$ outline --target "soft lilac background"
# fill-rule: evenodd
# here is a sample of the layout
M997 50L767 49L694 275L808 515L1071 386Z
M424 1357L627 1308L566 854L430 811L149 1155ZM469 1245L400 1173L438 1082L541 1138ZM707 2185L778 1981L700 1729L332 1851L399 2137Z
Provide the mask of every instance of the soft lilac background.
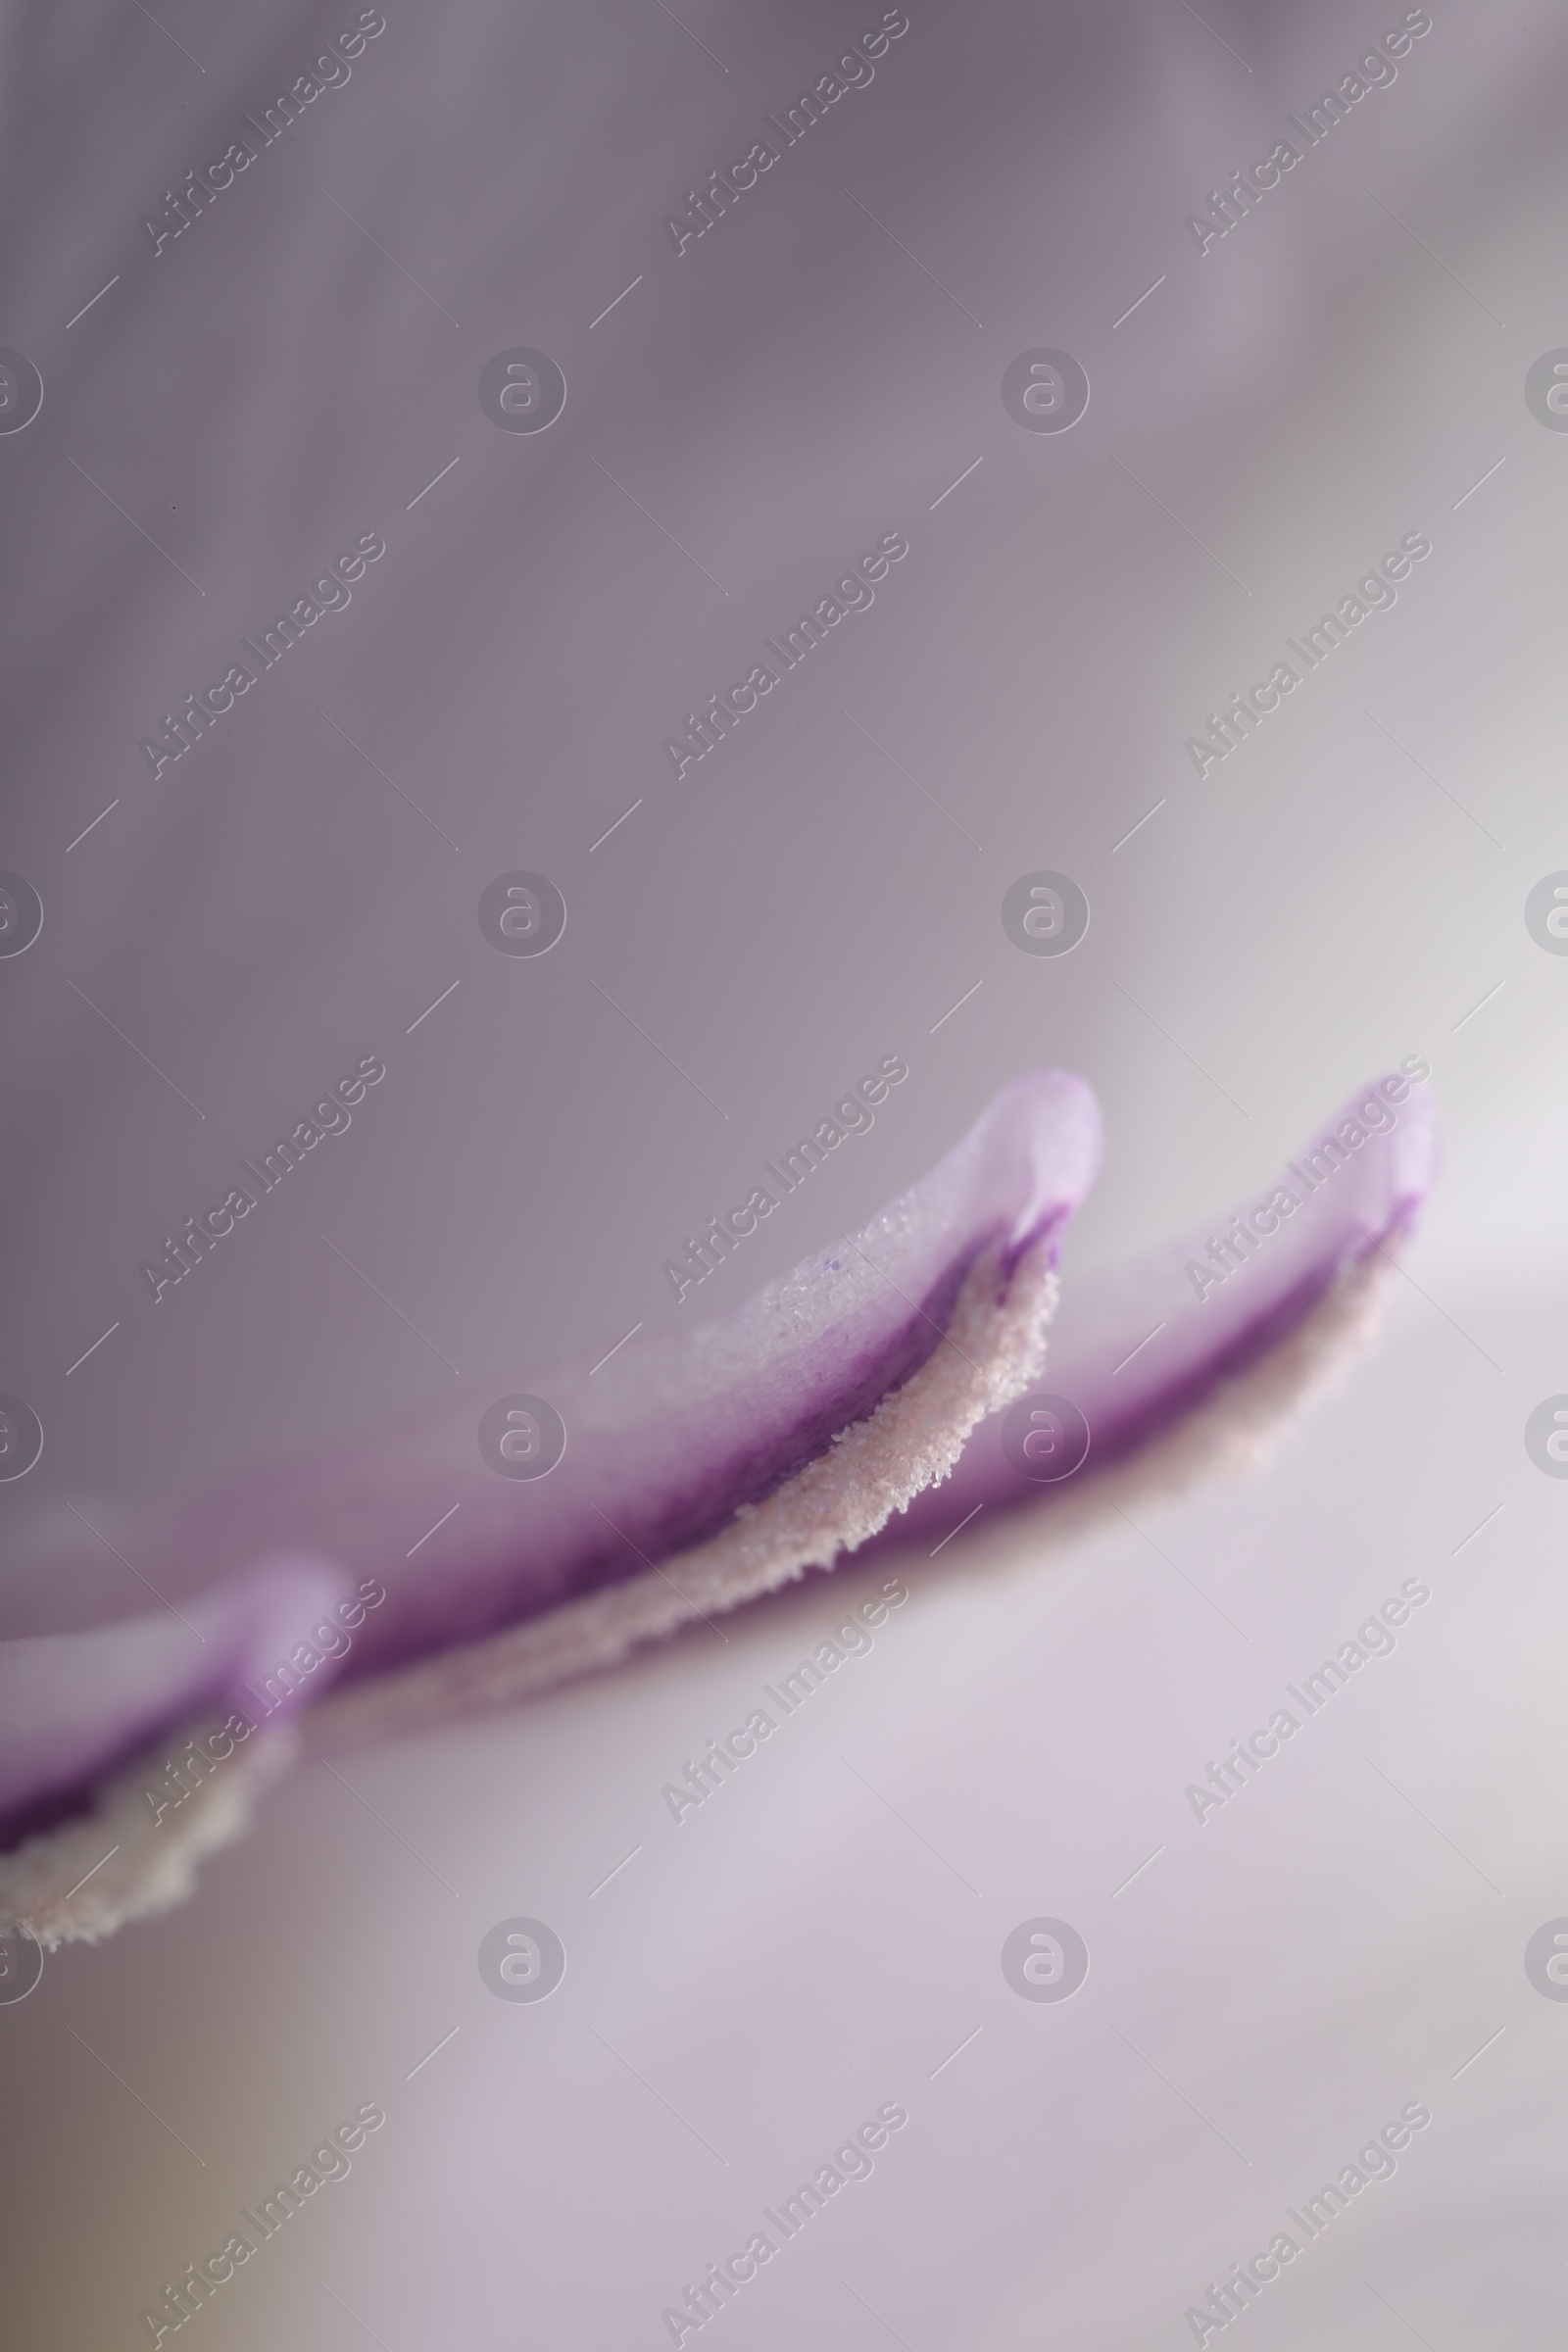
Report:
M918 6L875 74L679 260L660 217L881 11L635 5L402 12L302 122L155 261L136 219L357 13L19 8L4 36L0 337L42 370L44 411L1 450L10 804L0 856L44 897L41 940L3 964L7 1271L0 1378L44 1419L44 1460L0 1497L0 1538L20 1558L69 1496L90 1514L438 1396L454 1375L585 1370L632 1325L678 1325L659 1263L883 1054L907 1055L909 1082L699 1297L730 1300L908 1182L1018 1068L1056 1059L1097 1086L1111 1145L1068 1268L1149 1244L1257 1186L1358 1077L1424 1053L1449 1133L1447 1172L1383 1353L1266 1485L1144 1522L1207 1602L1128 1527L1055 1569L995 1581L956 1543L862 1659L702 1815L674 1828L659 1787L828 1627L839 1596L819 1587L515 1716L349 1762L297 1778L181 1914L55 1960L0 2026L20 2182L4 2206L22 2341L144 2341L135 2314L365 2097L388 2127L196 2323L212 2345L667 2342L658 2312L885 2098L912 2120L861 2182L714 2323L736 2346L1191 2342L1181 2311L1411 2097L1434 2127L1247 2318L1264 2347L1543 2341L1561 2295L1551 2218L1566 2015L1526 1984L1524 1939L1560 1911L1561 1493L1527 1462L1519 1429L1564 1372L1562 988L1521 921L1531 884L1565 863L1559 700L1565 443L1525 410L1525 368L1564 342L1563 33L1539 4L1434 9L1434 30L1248 221L1200 260L1182 218L1401 11ZM1434 1603L1244 1800L1199 1829L1182 1786L1412 1573ZM1251 743L1199 784L1181 740L1410 529L1435 553ZM211 1262L154 1308L136 1263L365 1054L388 1078ZM676 784L660 739L889 529L911 554L723 747ZM368 529L388 555L193 754L152 782L136 739ZM1015 2001L996 1965L1007 1930L1041 1912L1075 1920L1095 1955L1089 1984L1061 2010ZM1007 883L1042 865L1073 873L1094 906L1089 938L1061 963L1017 956L997 919ZM559 1928L569 1975L539 2010L492 2001L473 1965L485 1930L519 1912ZM473 915L483 885L516 866L549 873L571 911L542 961L493 954ZM1040 343L1072 350L1095 389L1070 435L1021 433L998 397L1006 362ZM546 435L501 434L474 397L484 361L516 344L554 356L570 398ZM60 1620L142 1607L144 1589L106 1548L73 1566Z

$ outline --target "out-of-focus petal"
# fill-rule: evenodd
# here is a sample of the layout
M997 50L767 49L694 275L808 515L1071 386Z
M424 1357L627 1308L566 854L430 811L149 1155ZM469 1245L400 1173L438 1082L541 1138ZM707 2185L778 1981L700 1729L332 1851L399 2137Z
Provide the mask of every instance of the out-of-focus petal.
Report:
M258 1707L251 1690L321 1624L349 1591L349 1580L323 1561L289 1556L267 1561L178 1613L172 1609L83 1633L0 1642L0 1814L13 1843L23 1834L49 1825L82 1785L195 1717ZM287 1694L279 1683L276 1712L284 1717L330 1679L334 1664L328 1656Z

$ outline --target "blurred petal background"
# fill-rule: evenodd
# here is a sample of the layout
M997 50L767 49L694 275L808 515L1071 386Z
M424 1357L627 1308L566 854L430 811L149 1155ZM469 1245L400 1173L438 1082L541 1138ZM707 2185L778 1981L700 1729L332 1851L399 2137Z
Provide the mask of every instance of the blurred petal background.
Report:
M0 1384L40 1417L43 1458L0 1494L8 1588L33 1623L32 1562L73 1524L46 1610L53 1629L140 1609L157 1565L115 1550L115 1512L268 1451L361 1429L471 1374L569 1364L684 1320L660 1266L886 1054L911 1077L698 1298L726 1305L910 1182L1016 1072L1048 1059L1082 1072L1105 1108L1106 1167L1069 1244L1068 1281L1245 1197L1361 1078L1429 1059L1447 1157L1383 1346L1257 1486L1207 1494L1041 1565L1026 1532L900 1563L910 1599L743 1772L678 1824L660 1792L890 1573L881 1556L518 1712L296 1775L178 1913L54 1958L0 2030L18 2174L0 2218L20 2342L116 2345L362 2102L387 2122L190 2321L216 2346L671 2342L663 2317L886 2102L909 2122L700 2332L761 2348L1212 2342L1187 2316L1409 2101L1433 2120L1244 2313L1271 2347L1544 2342L1558 2305L1564 2010L1525 1971L1528 1938L1563 1914L1561 1491L1525 1451L1525 1419L1565 1387L1563 962L1526 898L1568 863L1559 713L1566 441L1525 378L1567 342L1562 24L1537 0L1447 10L1205 251L1186 222L1417 10L926 5L793 146L766 129L883 12L685 3L220 13L69 1L14 7L0 35L0 347L32 421L1 436L8 799L0 858L42 901L42 932L1 966L6 1264ZM363 1056L386 1082L156 1306L137 1268ZM1199 1822L1184 1792L1409 1579L1432 1598L1236 1798ZM1410 533L1432 551L1243 744L1200 776L1185 746ZM714 749L677 777L663 745L887 535L909 552ZM183 757L154 774L139 748L364 537L386 551ZM485 887L515 871L549 876L568 920L547 956L498 954L476 919ZM999 1963L1008 1934L1049 1917L1083 1935L1090 1976L1063 2004L1017 1999ZM1000 904L1033 870L1070 874L1093 913L1070 956L1019 955ZM512 1919L548 1922L568 1957L548 2002L494 1999L475 1955ZM1002 399L1004 371L1036 350L1070 353L1092 392L1069 433L1024 430ZM548 354L567 395L546 432L500 430L480 371L514 351ZM663 222L765 135L779 161L681 252ZM359 22L368 37L270 143L246 128ZM246 136L256 159L163 240L181 182Z

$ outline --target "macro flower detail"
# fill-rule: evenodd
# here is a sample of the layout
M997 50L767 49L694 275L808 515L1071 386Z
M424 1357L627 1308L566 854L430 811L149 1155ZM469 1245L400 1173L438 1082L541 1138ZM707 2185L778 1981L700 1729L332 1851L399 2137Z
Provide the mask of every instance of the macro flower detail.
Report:
M1365 1091L1292 1165L1326 1169L1125 1267L1061 1282L1061 1243L1101 1159L1100 1113L1083 1081L1047 1069L1009 1085L939 1165L871 1219L718 1318L617 1355L599 1378L540 1376L518 1363L506 1381L558 1414L567 1441L544 1477L496 1476L474 1434L499 1390L474 1390L300 1460L249 1470L172 1507L128 1516L123 1542L167 1605L132 1622L24 1632L0 1642L0 1930L20 1924L42 1944L97 1936L188 1894L196 1860L240 1833L255 1795L303 1745L316 1754L473 1714L612 1662L696 1615L710 1617L869 1545L932 1544L979 1523L943 1560L953 1573L999 1515L1028 1508L1054 1541L1126 1496L1257 1460L1266 1440L1360 1341L1432 1175L1435 1121L1413 1070ZM69 1554L46 1545L15 1588L25 1625L37 1625ZM1053 1450L1070 1427L1077 1458Z

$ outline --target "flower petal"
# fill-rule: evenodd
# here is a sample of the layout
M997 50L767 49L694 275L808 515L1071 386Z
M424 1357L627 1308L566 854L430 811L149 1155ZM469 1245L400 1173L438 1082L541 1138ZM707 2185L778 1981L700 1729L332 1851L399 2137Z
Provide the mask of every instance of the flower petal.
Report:
M983 1505L989 1514L1029 1503L1079 1521L1095 1495L1103 1503L1110 1473L1137 1458L1145 1487L1153 1481L1155 1451L1162 1482L1184 1484L1225 1456L1250 1454L1366 1328L1365 1304L1386 1288L1394 1250L1409 1230L1436 1169L1437 1123L1427 1089L1396 1076L1374 1087L1363 1090L1295 1160L1234 1212L1134 1263L1064 1283L1041 1390L1071 1404L1088 1425L1089 1452L1068 1476L1028 1475L1017 1465L1018 1424L1009 1454L1005 1413L977 1429L951 1483L923 1496L898 1530L899 1541L935 1542Z
M728 1314L662 1343L627 1349L595 1377L514 1377L517 1394L542 1394L565 1427L565 1454L541 1478L501 1476L479 1450L479 1420L511 1383L461 1396L296 1464L249 1472L203 1496L157 1544L161 1590L227 1573L264 1552L304 1545L383 1584L388 1597L357 1634L344 1675L351 1683L457 1642L473 1641L701 1544L813 1459L917 1372L940 1346L964 1283L983 1256L995 1257L1003 1295L1025 1260L1054 1265L1062 1229L1094 1180L1100 1150L1099 1115L1087 1087L1063 1073L1042 1072L1008 1087L941 1164L855 1234L810 1257Z
M1100 1122L1087 1088L1048 1071L1010 1086L940 1166L875 1218L721 1319L619 1359L612 1375L546 1382L567 1447L544 1477L503 1475L476 1436L494 1395L478 1392L296 1465L244 1474L137 1539L169 1592L222 1579L187 1615L203 1645L166 1619L0 1645L0 1918L30 1918L46 1940L96 1934L188 1890L191 1860L243 1826L242 1786L277 1769L286 1749L270 1728L217 1803L208 1788L175 1838L151 1839L135 1773L136 1753L181 1725L240 1703L350 1592L351 1647L304 1687L315 1743L325 1748L502 1703L612 1658L695 1615L725 1608L865 1544L945 1537L978 1512L1048 1500L1052 1529L1070 1533L1138 1478L1180 1481L1256 1443L1337 1357L1429 1185L1436 1142L1428 1098L1397 1080L1358 1099L1269 1193L1202 1235L1075 1287L1046 1361L1060 1235L1096 1172ZM112 1830L118 1861L82 1895L69 1881ZM1066 1470L1054 1446L1071 1426L1088 1445Z
M249 1688L290 1653L348 1592L348 1579L322 1561L289 1555L261 1563L218 1592L192 1602L186 1615L172 1611L65 1636L41 1636L0 1643L0 1813L9 1845L51 1825L73 1809L80 1788L190 1720L257 1706ZM288 1715L310 1688L302 1675L297 1691L279 1698L278 1716Z
M863 1540L929 1478L951 1468L971 1429L1039 1373L1061 1230L1093 1180L1099 1156L1099 1112L1080 1080L1045 1071L1010 1086L938 1168L855 1233L714 1322L620 1358L602 1375L542 1383L566 1431L566 1452L543 1478L501 1476L476 1436L496 1392L476 1392L303 1462L244 1473L135 1537L138 1556L156 1563L159 1590L177 1598L219 1579L215 1596L186 1605L207 1645L168 1619L0 1646L0 1691L32 1690L0 1752L0 1849L81 1807L96 1781L182 1715L207 1712L288 1656L319 1613L317 1586L301 1588L295 1553L332 1560L319 1588L332 1600L373 1580L378 1600L359 1612L341 1674L374 1690L392 1670L451 1656L457 1672L425 1682L419 1717L472 1702L467 1657L515 1628L632 1584L691 1612L655 1564L716 1542L723 1546L723 1606ZM612 1640L576 1645L557 1672L620 1651L644 1630L633 1610ZM491 1696L508 1695L538 1678L534 1666ZM450 1521L446 1543L423 1541Z

